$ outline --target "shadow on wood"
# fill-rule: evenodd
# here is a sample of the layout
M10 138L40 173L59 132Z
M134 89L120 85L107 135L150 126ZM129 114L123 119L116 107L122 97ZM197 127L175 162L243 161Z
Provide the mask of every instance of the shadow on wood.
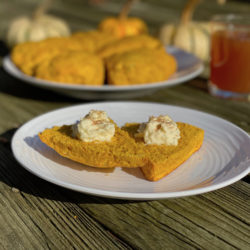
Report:
M138 203L138 202L132 201L118 200L106 198L92 196L85 194L79 193L57 186L39 178L25 170L15 159L11 151L10 142L11 144L11 139L16 129L11 129L0 135L0 155L1 159L4 159L0 163L0 181L4 183L15 190L33 195L34 196L54 200L65 202L84 203L102 203L117 204Z
M42 88L32 86L11 76L7 73L5 71L3 68L0 68L1 80L0 88L0 92L3 92L7 94L25 99L30 99L39 101L58 102L69 102L73 104L79 103L78 99L68 97ZM83 102L82 99L81 102Z

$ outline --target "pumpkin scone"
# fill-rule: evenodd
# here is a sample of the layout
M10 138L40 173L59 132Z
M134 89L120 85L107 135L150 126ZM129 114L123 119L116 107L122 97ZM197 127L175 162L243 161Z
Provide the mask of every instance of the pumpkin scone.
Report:
M88 46L88 50L87 51L93 52L97 51L103 47L117 40L117 38L111 34L107 34L107 33L96 30L90 30L92 31L80 32L76 32L71 35L71 38L81 43L83 47L87 48Z
M39 134L40 140L53 149L61 155L72 160L89 166L100 168L111 168L120 166L127 167L137 167L145 164L146 158L143 150L125 130L121 130L109 117L108 119L106 112L93 110L87 115L74 125L66 125L59 127L57 126L50 129L46 129Z
M66 37L55 37L53 38L49 38L42 41L36 42L28 42L22 43L14 47L11 54L11 58L17 67L21 69L21 71L28 75L34 75L34 71L37 66L43 61L48 60L61 53L65 51L79 51L83 50L87 51L91 50L83 44L77 40Z
M153 49L162 47L163 46L161 42L157 39L151 36L147 35L138 35L134 36L129 36L113 42L104 46L98 51L97 52L98 55L103 58L107 58L115 54L119 54L125 52L133 50L140 48L149 48Z
M147 124L127 124L122 128L129 133L131 137L135 138L138 146L142 146L147 154L148 160L147 162L141 169L146 179L152 181L157 181L170 173L178 167L192 155L196 151L200 148L203 142L204 135L204 131L197 127L184 123L179 122L175 123L168 116L161 116L157 117L151 117Z
M70 51L59 54L48 60L43 61L36 67L34 75L38 78L58 82L88 85L103 85L104 81L104 65L102 59L94 54L82 51L74 52Z
M26 42L19 44L14 47L11 53L11 58L13 62L22 72L26 74L31 75L33 74L33 66L36 65L36 61L35 56L38 52L41 46L41 43L39 42ZM32 60L30 59L35 58Z
M166 80L175 72L177 68L177 64L175 58L171 55L167 53L164 49L154 49L142 48L131 51L125 52L121 54L117 54L110 57L106 60L107 78L108 84L115 85L123 85L140 84L158 82Z
M179 122L175 123L171 118L167 116L151 117L147 123L137 124L139 123L126 124L124 127L120 128L110 119L104 111L91 110L88 114L78 122L72 125L57 126L50 129L46 129L38 135L42 141L61 155L75 161L92 167L103 168L124 167L133 168L140 167L146 179L152 181L157 181L173 171L185 161L196 151L200 148L203 142L204 134L203 130L194 126Z

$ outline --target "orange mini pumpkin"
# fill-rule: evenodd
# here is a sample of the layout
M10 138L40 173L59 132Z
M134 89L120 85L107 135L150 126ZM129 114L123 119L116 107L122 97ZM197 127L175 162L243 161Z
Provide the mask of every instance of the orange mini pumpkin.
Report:
M146 26L145 22L138 18L134 17L124 18L109 17L105 19L99 24L99 30L113 35L118 38L122 38L123 37L149 33L148 32L147 25Z
M118 16L119 17L108 17L103 20L99 25L99 30L109 34L113 35L117 38L122 38L127 36L131 36L143 34L147 34L148 30L147 26L144 21L138 18L134 17L128 17L129 12L132 6L135 2L137 0L127 0L123 6Z

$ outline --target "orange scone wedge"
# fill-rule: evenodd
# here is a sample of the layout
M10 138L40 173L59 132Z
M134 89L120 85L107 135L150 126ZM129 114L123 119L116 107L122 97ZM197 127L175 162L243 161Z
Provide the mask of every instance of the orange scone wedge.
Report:
M177 146L155 145L146 145L141 137L137 137L138 133L137 132L140 124L127 124L122 128L129 133L131 137L135 138L137 141L137 146L143 147L147 155L148 159L145 165L142 166L141 169L146 179L152 181L156 181L160 179L173 171L185 161L196 151L200 148L203 142L204 135L204 131L197 127L188 124L177 122L177 125L180 131L180 138Z
M133 168L140 167L146 179L155 182L173 171L191 156L196 151L200 148L203 142L204 135L204 131L197 127L187 124L179 122L175 123L170 117L161 115L157 117L151 116L147 123L129 123L120 128L108 117L105 111L91 110L86 116L82 118L74 124L70 125L56 126L45 130L39 134L40 139L59 154L74 161L90 166L98 168L103 168L124 167Z
M122 53L116 54L106 59L107 78L108 84L115 85L126 85L141 84L158 82L167 80L177 69L177 63L175 58L171 54L166 53L165 49L140 48Z
M46 129L38 135L43 142L53 149L58 153L64 157L68 158L72 160L89 166L100 168L110 168L122 166L123 167L132 167L130 168L141 166L146 163L146 157L145 153L140 145L138 146L135 140L125 131L116 126L114 135L110 142L103 142L99 141L89 142L85 142L73 137L72 134L72 127L68 125L65 125L60 127L56 126L50 129Z

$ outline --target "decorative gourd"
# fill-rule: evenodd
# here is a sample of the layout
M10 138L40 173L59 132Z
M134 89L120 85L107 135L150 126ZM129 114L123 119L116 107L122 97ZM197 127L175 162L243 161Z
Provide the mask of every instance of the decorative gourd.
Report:
M22 42L29 41L37 41L45 39L49 37L56 37L67 36L70 34L70 30L68 26L62 19L55 17L51 15L44 14L51 2L51 0L45 0L35 11L31 17L26 17L26 16L15 18L10 25L7 34L6 41L9 47L12 47L17 44Z
M109 17L103 20L99 25L99 30L110 34L116 36L114 37L121 38L127 36L131 36L140 34L144 34L148 32L147 26L144 21L138 18L132 17L128 17L128 14L131 7L135 0L127 0L121 11L119 16L117 17Z
M209 61L210 39L211 30L210 29L210 22L198 22L192 21L192 15L196 5L201 1L199 0L189 0L187 4L182 13L180 22L176 24L172 23L163 25L160 31L159 37L162 42L166 45L173 45L182 49L188 52L191 52L204 61L207 62Z

